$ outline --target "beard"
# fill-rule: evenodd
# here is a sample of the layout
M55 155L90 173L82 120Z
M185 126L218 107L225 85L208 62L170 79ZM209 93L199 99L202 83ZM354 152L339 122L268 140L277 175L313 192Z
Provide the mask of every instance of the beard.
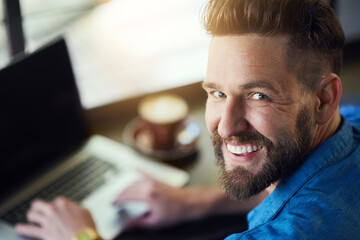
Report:
M261 192L273 183L285 177L290 175L294 172L302 165L305 156L309 149L311 141L311 131L312 127L310 121L311 117L309 108L303 107L300 111L297 117L296 126L297 134L285 131L280 132L277 137L274 143L258 132L253 132L249 133L245 132L243 134L226 139L221 138L216 129L214 132L212 138L217 163L220 167L220 172L219 183L230 197L235 200L241 200L246 199ZM255 173L255 169L238 166L230 170L226 170L225 162L222 149L223 144L228 140L234 140L238 142L256 142L262 145L267 151L267 158Z

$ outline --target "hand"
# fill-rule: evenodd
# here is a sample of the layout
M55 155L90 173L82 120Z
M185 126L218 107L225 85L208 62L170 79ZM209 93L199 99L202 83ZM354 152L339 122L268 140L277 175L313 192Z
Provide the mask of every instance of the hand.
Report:
M238 213L245 214L249 212L266 198L270 193L266 190L244 201L235 201L227 197L223 190L216 186L208 187L203 186L196 187L174 188L145 175L144 178L136 182L123 191L117 199L115 204L120 204L129 201L144 201L149 205L150 211L145 216L129 221L127 227L132 228L142 227L145 228L159 228L175 224L183 221L201 218L209 215L220 214Z
M122 192L114 204L120 204L129 201L145 201L149 206L150 210L146 215L139 218L130 220L127 225L127 228L135 228L139 227L146 228L157 228L172 225L179 222L187 220L199 218L209 213L212 205L218 197L220 195L225 196L223 192L217 188L194 187L180 188L175 188L160 182L148 176L143 176L145 177L136 182Z
M21 235L47 240L60 240L71 239L77 232L86 227L89 227L95 229L95 224L89 211L81 207L65 197L59 197L51 202L46 202L42 200L35 200L32 204L27 214L27 219L31 224L26 224L20 223L16 225L16 231Z

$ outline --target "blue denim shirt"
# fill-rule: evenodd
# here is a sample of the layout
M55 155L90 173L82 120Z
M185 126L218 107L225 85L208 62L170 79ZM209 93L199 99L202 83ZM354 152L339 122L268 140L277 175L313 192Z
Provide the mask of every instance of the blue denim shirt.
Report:
M360 239L360 107L348 106L341 109L343 122L336 134L317 147L309 156L300 169L290 176L281 181L273 192L258 206L248 214L249 231L231 235L225 240L252 239L326 239Z

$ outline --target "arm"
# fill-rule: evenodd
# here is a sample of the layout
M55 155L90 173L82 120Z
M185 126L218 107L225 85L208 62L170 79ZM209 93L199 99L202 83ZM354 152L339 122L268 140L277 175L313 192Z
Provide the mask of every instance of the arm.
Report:
M145 176L143 179L133 184L120 194L116 202L118 204L124 202L133 200L138 201L143 201L149 204L150 212L143 217L130 221L128 227L136 227L157 228L175 224L182 221L196 219L210 215L232 213L246 213L252 209L262 201L268 194L264 192L245 201L240 202L229 199L223 191L217 187L195 187L175 188L157 181L151 177Z

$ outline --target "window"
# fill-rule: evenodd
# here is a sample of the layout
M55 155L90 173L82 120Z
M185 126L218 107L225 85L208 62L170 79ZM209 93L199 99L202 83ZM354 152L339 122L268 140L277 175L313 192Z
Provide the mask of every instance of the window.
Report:
M91 108L134 96L179 86L194 82L203 80L206 69L207 53L210 39L202 28L200 20L200 11L206 0L115 0L20 0L23 18L23 25L26 42L26 49L30 52L34 50L59 34L63 34L68 44L77 81L83 105L87 108ZM6 48L5 33L1 32L0 49L0 64L5 64L8 60ZM5 29L2 24L1 31Z

